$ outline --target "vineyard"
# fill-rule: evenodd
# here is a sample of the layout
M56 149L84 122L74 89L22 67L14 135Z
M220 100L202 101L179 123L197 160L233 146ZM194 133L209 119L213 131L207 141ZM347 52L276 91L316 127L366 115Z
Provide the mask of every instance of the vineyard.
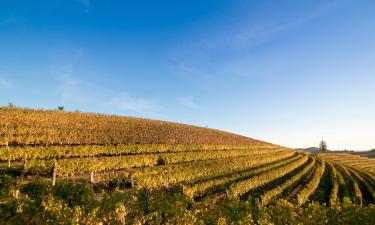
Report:
M0 108L0 224L333 224L373 224L375 212L375 159L350 154L334 153L309 154L269 143L217 130L181 124L134 118L75 112L64 112L10 108Z

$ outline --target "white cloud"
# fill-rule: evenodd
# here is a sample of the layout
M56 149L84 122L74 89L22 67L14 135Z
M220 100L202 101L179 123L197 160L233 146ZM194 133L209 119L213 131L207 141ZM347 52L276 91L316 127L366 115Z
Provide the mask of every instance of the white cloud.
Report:
M122 93L112 98L108 103L108 105L124 111L131 111L144 114L152 113L161 109L162 107L157 104L156 100L152 99L144 98L140 98L134 97L126 93Z
M185 97L179 98L178 100L180 104L188 108L198 110L196 109L201 109L201 106L197 104L192 96L187 96Z

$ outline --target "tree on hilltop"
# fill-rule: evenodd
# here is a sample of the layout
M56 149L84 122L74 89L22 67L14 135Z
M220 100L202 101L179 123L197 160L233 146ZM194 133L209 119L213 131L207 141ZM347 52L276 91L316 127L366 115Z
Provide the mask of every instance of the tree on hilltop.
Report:
M319 149L321 153L325 153L327 150L327 145L325 141L323 140L322 140L319 145Z

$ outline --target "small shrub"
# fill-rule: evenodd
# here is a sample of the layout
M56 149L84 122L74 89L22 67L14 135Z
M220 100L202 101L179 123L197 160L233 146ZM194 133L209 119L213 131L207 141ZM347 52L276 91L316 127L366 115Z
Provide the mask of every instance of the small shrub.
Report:
M130 182L128 181L123 177L121 177L117 176L113 178L109 181L108 186L109 188L114 189L118 189L122 187L130 187Z
M1 175L0 178L0 197L6 196L9 192L12 187L15 187L16 183L16 179L8 175Z
M43 182L38 181L34 181L26 184L21 187L21 193L27 194L31 199L34 199L39 200L46 194L48 189L46 184L41 183Z
M163 165L167 164L166 163L165 159L161 157L160 156L157 160L156 166L157 165L158 166Z
M88 205L94 198L94 192L93 188L89 185L81 184L77 184L73 185L72 183L63 181L65 182L58 182L54 188L53 189L53 194L54 196L63 200L68 203L68 207L77 206Z

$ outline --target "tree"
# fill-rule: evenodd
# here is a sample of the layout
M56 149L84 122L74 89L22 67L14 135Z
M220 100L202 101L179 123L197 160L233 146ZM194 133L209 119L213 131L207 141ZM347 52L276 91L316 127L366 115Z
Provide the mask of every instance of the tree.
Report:
M323 140L322 140L319 145L320 152L323 153L327 151L327 145L325 141Z
M56 108L60 111L63 111L64 110L64 106L59 106Z

